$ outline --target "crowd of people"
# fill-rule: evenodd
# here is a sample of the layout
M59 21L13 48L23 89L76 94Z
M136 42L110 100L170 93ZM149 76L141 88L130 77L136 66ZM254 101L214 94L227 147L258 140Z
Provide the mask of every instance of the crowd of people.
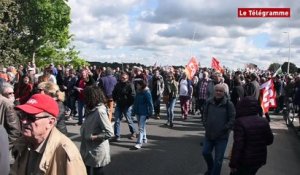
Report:
M174 110L176 102L180 100L181 117L183 121L194 115L200 115L205 129L205 138L203 144L203 156L207 164L206 175L216 175L220 174L225 151L230 131L234 131L234 141L230 165L232 174L255 174L262 165L266 164L266 146L273 143L273 136L268 122L271 121L268 113L263 113L260 107L260 85L269 79L273 79L277 97L277 107L273 112L277 114L281 113L287 100L291 98L296 105L300 105L300 75L274 75L268 71L253 72L231 71L219 72L206 68L200 68L190 81L182 68L168 67L153 67L147 68L126 66L124 70L118 68L87 66L77 70L70 65L66 66L50 64L42 69L37 68L34 63L30 62L26 66L20 65L16 68L12 66L5 68L1 65L0 72L0 124L5 130L1 129L1 141L7 137L8 148L8 154L11 165L10 174L20 175L25 174L95 174L100 175L105 173L103 169L110 161L110 154L109 141L121 141L121 131L120 122L125 116L130 132L128 139L136 140L135 149L140 149L148 142L146 128L147 122L149 118L165 120L165 127L174 128ZM81 141L80 152L68 137L66 121L77 118L80 126ZM160 110L161 105L165 105L167 117L163 117ZM10 171L8 166L1 163L6 161L0 160L2 170ZM133 124L135 115L138 125ZM7 149L5 145L0 150ZM212 153L214 149L214 159Z

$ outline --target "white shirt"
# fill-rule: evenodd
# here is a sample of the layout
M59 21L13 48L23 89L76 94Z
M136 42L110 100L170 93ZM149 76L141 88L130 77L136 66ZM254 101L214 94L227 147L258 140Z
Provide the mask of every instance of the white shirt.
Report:
M187 80L183 79L180 81L180 86L179 95L182 96L189 96L188 91L188 84Z

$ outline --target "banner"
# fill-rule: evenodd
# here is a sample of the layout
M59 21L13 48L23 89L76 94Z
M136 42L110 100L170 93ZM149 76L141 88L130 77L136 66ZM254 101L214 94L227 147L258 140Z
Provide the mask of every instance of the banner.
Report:
M188 63L185 68L185 71L187 78L191 80L194 76L199 68L198 62L196 58L194 57L192 57L190 61Z
M217 58L212 57L211 67L217 71L223 73L224 71L220 64L219 60L215 59Z
M264 113L268 112L270 107L275 108L277 107L276 100L276 94L274 86L273 80L268 80L268 81L261 85L260 88L260 98L261 106L263 110L263 114Z

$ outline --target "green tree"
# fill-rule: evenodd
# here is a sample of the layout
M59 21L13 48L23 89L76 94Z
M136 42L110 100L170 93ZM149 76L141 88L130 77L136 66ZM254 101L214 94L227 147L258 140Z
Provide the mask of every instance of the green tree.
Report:
M295 64L290 62L289 71L289 73L293 73L297 72L298 69L296 65ZM287 73L288 62L284 62L282 66L282 71L285 73Z
M76 58L76 63L86 64L86 61L80 59L78 55L79 54L70 44L72 37L69 33L69 26L71 22L70 15L70 7L66 4L64 0L0 0L0 63L6 65L12 64L25 63L34 59L38 66L43 66L52 62L56 64L64 64Z
M271 65L270 63L268 70L272 72L276 72L281 65L278 63L272 63Z
M42 58L50 61L57 58L57 54L61 54L58 52L63 52L68 45L70 41L71 37L69 34L69 24L71 23L70 14L70 7L66 4L64 0L23 0L18 0L19 5L21 10L18 15L20 22L20 27L22 28L22 32L20 32L21 48L23 53L29 58L41 59Z
M21 63L24 58L24 56L19 49L18 44L19 37L18 36L18 28L19 22L18 15L20 8L20 7L15 0L1 0L0 3L0 64L7 66L9 65Z

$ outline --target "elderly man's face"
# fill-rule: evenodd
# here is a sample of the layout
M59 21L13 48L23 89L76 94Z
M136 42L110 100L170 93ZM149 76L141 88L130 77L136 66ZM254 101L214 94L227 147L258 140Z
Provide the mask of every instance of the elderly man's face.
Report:
M215 91L214 95L216 99L220 99L224 97L225 95L225 88L221 85L216 85L215 87Z
M14 92L13 88L7 87L9 88L4 89L3 94L3 96L10 100L10 101L14 102L15 101Z
M21 113L20 115L21 127L22 133L24 136L25 137L35 139L37 139L44 136L48 131L48 130L52 128L55 122L55 120L54 118L49 116L50 115L45 115L45 113L41 113L36 115L32 115L24 113Z

